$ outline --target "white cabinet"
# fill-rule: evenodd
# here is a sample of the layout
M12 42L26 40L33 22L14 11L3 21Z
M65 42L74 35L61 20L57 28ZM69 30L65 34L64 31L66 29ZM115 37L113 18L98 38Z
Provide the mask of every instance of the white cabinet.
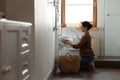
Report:
M16 21L4 20L0 20L0 80L30 80L31 75L30 74L31 69L30 66L31 65L30 63L31 53L32 55L31 51L30 42L31 28L31 24L29 23L20 22Z

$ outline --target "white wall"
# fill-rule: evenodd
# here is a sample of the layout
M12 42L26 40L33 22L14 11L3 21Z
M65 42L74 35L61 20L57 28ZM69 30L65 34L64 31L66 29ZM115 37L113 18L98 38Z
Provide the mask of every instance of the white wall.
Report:
M105 3L104 2L106 1L102 0L97 0L97 26L100 27L104 27L105 23L104 25L105 20L104 15L105 11L104 6L105 8Z
M0 11L2 11L2 0L0 0Z
M47 76L52 71L54 66L55 52L55 32L53 32L54 22L54 7L49 5L48 5L47 1L49 0L35 0L35 46L36 50L34 51L36 51L35 58L35 70L36 68L35 72L36 78L35 80L46 80Z
M30 22L34 23L34 0L6 0L5 3L6 1L5 5L7 5L5 7L6 17L9 19L17 20Z
M4 12L5 14L5 0L0 0L0 11Z
M104 54L104 46L105 48L104 41L104 34L105 20L105 0L97 0L97 27L100 27L101 29L100 31L99 29L100 35L100 56L104 56L105 52Z

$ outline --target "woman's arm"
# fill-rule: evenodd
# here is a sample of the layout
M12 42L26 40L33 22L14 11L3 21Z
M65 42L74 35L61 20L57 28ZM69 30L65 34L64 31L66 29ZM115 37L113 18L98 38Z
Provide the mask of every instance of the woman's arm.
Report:
M76 49L81 48L81 46L85 45L86 41L88 40L87 36L83 36L78 44L73 44L67 40L64 41L64 43L69 45Z
M83 36L78 44L72 44L71 46L76 49L80 48L84 45L85 45L87 40L88 40L90 39L86 36Z

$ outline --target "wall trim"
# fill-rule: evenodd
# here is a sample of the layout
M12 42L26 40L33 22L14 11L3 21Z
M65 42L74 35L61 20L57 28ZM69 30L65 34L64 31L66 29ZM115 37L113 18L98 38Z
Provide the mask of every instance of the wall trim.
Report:
M49 80L50 79L55 75L56 67L54 67L47 75L44 79L45 80Z

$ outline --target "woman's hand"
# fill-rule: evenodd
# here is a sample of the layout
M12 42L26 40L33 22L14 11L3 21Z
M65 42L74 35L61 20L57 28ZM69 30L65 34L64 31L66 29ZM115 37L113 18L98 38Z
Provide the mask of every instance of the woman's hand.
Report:
M68 45L72 46L72 43L69 42L69 40L64 40L63 42L64 44L68 44Z
M69 44L69 40L64 40L63 43L65 44Z

